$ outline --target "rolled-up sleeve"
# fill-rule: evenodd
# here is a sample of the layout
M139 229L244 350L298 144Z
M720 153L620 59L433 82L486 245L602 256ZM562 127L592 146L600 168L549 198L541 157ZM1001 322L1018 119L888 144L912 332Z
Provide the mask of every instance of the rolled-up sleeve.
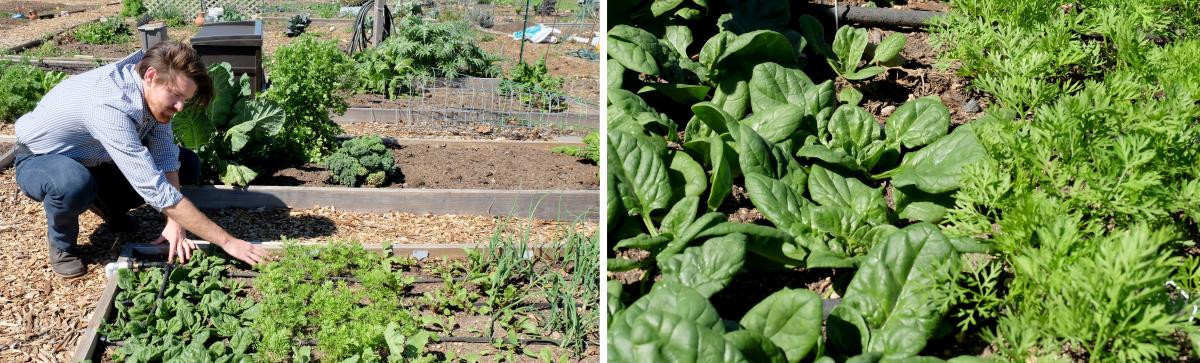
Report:
M171 172L179 170L180 166L179 157L179 147L174 142L174 138L172 129L170 125L155 124L149 135L147 144L156 166L163 172Z
M90 118L84 122L88 130L101 144L116 165L128 180L136 192L150 205L159 211L177 204L183 197L179 191L169 183L159 165L151 155L151 151L141 143L136 132L134 118L111 106L101 105L94 109ZM176 147L175 154L179 153Z

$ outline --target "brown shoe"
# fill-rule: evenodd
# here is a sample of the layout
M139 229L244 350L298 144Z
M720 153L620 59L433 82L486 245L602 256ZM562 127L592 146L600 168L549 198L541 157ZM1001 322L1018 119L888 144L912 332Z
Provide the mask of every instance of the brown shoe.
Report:
M52 245L49 248L49 258L52 269L56 274L63 278L69 279L79 277L85 274L87 270L79 257L72 253L59 250Z

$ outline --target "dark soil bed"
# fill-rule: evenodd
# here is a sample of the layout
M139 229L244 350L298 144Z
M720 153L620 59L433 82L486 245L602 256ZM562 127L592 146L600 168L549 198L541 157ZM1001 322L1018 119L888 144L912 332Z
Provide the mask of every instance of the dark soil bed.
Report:
M401 174L392 178L384 187L399 188L460 189L599 189L598 165L574 157L551 152L552 144L542 144L429 141L415 142L405 142L391 147ZM279 168L262 170L252 184L261 185L294 186L341 186L329 183L329 171L324 167L313 163L300 166L287 166Z

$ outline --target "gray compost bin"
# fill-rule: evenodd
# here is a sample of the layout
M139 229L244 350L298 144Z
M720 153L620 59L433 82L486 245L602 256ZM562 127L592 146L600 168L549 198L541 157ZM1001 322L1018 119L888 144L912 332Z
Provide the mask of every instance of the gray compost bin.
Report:
M253 92L257 92L262 89L264 74L262 68L262 21L257 19L252 21L224 22L209 23L202 26L197 34L191 38L190 43L200 56L202 61L208 66L222 62L230 63L234 76L240 78L242 74L250 75Z

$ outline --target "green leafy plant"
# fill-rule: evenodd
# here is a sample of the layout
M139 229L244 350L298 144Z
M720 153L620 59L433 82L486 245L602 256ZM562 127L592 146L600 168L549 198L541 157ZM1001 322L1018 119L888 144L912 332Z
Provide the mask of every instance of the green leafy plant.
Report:
M366 251L360 245L335 241L329 245L319 248L288 243L279 259L264 266L253 284L263 297L260 303L265 314L252 323L252 328L263 333L256 360L273 362L289 360L293 354L294 340L315 341L315 351L327 359L342 360L352 358L380 361L380 352L390 352L390 361L406 361L400 357L424 356L423 349L432 337L426 332L418 332L419 323L401 304L401 296L408 286L403 275L392 271L392 264L397 259ZM352 276L361 283L361 287L352 287L345 281L327 280L337 276Z
M138 271L123 269L117 271L117 283L120 290L115 296L115 322L102 325L98 332L109 341L123 341L110 358L117 361L185 360L194 361L226 359L237 361L250 359L259 336L256 331L242 325L243 321L256 319L263 311L253 299L240 296L244 283L224 276L228 264L227 259L197 250L187 264L175 266L171 269L153 268ZM159 300L159 288L166 287Z
M559 146L552 149L551 152L559 153L589 160L598 163L600 158L599 145L599 132L593 131L587 134L583 139L585 146L583 147L568 145Z
M54 57L71 56L79 53L75 51L68 51L58 46L56 42L51 41L49 42L44 42L41 46L24 51L20 55L36 59Z
M307 14L298 14L290 18L285 33L289 37L295 37L303 34L307 27L311 22Z
M473 30L464 24L455 22L429 22L417 16L409 16L401 20L396 32L381 45L355 55L358 79L357 92L381 94L393 98L397 96L400 89L416 87L437 78L455 78L463 76L478 76L489 77L501 73L493 63L498 59L477 46Z
M189 20L181 9L173 2L161 2L163 3L156 4L154 8L149 11L149 15L154 19L161 21L169 27L177 27L186 24Z
M868 33L866 29L856 28L847 25L840 27L836 34L831 49L833 54L826 54L826 59L832 69L845 79L852 80L861 80L873 78L886 70L885 66L901 64L904 60L900 55L907 38L902 33L893 33L873 48L873 56L867 63L873 65L859 69L859 64L868 49ZM819 47L816 49L825 49L825 47Z
M243 21L246 17L235 7L227 6L223 8L224 13L220 17L219 21L224 22Z
M882 120L861 107L862 93L845 89L839 98L833 79L814 80L801 69L816 56L826 58L844 78L876 76L899 53L905 38L893 36L876 48L875 69L858 70L867 47L865 35L845 29L836 51L823 41L823 31L803 15L799 29L791 27L793 7L787 1L755 1L742 4L640 3L614 7L608 41L607 162L610 251L607 270L632 274L609 286L609 336L620 361L691 360L706 356L725 361L825 362L830 361L921 360L927 343L946 334L940 327L957 292L960 252L986 249L971 238L948 238L933 223L944 223L967 168L989 157L973 124L952 126L949 109L936 97L920 97L906 102ZM761 301L734 326L709 302L740 276L799 268L815 271L852 271L849 286L835 288L844 300L827 321L822 321L820 298L814 292L783 289Z
M693 362L701 357L720 357L719 361L832 362L834 357L849 361L901 359L915 359L945 312L944 290L953 279L957 253L951 242L931 224L918 223L892 234L867 256L848 288L842 304L835 308L825 323L828 339L822 339L822 303L820 297L811 291L786 289L777 291L755 305L735 324L725 324L716 309L707 301L706 292L721 288L728 280L711 279L706 273L741 269L739 260L718 257L727 249L712 239L702 247L704 257L683 265L692 276L707 283L698 285L682 280L659 281L650 292L628 306L619 306L609 322L613 360L619 362L659 361L667 358Z
M172 126L177 141L183 146L196 151L202 156L210 170L226 185L247 186L258 174L245 164L251 157L242 151L264 147L276 142L287 119L282 106L268 99L252 97L250 78L245 74L238 80L233 76L230 64L222 62L209 68L209 75L213 82L214 95L209 106L204 109L193 105L173 116Z
M382 186L395 171L395 161L393 156L383 143L379 136L360 136L344 142L338 150L326 158L324 162L330 171L330 178L336 183L351 187L364 183L371 186Z
M146 13L147 10L144 4L143 0L122 0L122 10L120 15L126 17L134 17L139 16Z
M66 73L54 71L46 72L27 64L4 62L0 62L0 122L13 122L22 115L33 110L44 94L67 77Z
M315 3L311 4L310 3L308 8L312 15L318 18L334 18L338 17L340 11L340 7L338 4L330 3Z
M131 37L131 33L128 26L123 19L116 17L110 17L99 21L86 23L76 28L73 33L76 39L85 44L95 44L99 45L120 43L128 41Z
M331 114L342 115L348 106L341 93L352 85L352 62L338 47L336 40L323 40L311 34L304 34L287 44L279 47L267 65L272 83L271 88L262 96L281 105L287 118L277 141L265 149L271 157L283 160L294 160L321 161L336 145L336 137L341 131L339 126L331 120Z
M521 61L509 71L511 72L501 80L497 89L498 93L519 99L524 104L530 107L547 112L560 112L566 109L565 97L562 93L563 78L550 75L545 63L545 59L541 58L535 65L529 65Z

